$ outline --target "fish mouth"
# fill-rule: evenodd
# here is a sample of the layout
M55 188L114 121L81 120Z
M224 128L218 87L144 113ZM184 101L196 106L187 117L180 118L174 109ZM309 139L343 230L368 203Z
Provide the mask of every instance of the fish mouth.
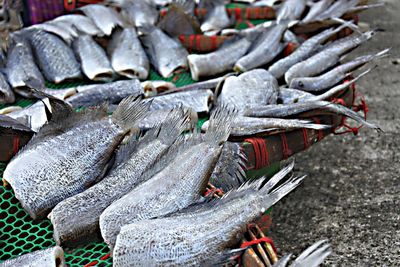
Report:
M119 70L118 73L119 75L130 78L130 79L137 78L142 79L146 79L148 75L148 72L144 69L140 68L136 70L134 69L129 69Z
M91 80L96 81L108 81L113 80L114 77L113 72L109 71L110 72L105 72L99 73L92 77Z

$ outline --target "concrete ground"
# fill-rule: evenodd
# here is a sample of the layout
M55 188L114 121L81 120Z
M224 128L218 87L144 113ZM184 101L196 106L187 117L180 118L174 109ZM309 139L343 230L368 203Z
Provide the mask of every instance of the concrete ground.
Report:
M400 266L400 122L400 0L385 0L387 6L365 12L361 15L361 21L369 23L372 29L383 29L370 41L353 53L357 55L369 52L375 52L391 46L391 57L379 60L379 67L360 81L357 88L365 96L369 106L368 120L380 125L386 133L380 135L371 130L362 129L359 135L331 136L296 157L297 173L309 173L304 183L294 192L274 207L273 214L273 223L271 234L280 249L280 254L293 253L297 254L309 245L320 239L329 239L333 248L333 254L325 261L325 266Z

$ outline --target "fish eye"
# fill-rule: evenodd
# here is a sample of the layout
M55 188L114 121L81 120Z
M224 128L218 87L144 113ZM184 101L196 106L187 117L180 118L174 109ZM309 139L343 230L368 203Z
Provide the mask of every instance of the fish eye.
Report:
M304 87L304 83L301 81L298 82L299 87L303 88Z

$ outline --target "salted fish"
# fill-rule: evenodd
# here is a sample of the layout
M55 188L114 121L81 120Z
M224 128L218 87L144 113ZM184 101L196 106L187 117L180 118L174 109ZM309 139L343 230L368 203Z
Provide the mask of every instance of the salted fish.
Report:
M108 117L104 106L96 109L75 113L70 106L66 105L62 100L50 99L53 111L51 119L10 162L7 166L2 179L11 185L17 198L23 207L33 219L43 218L57 204L65 199L81 192L100 180L103 176L115 149L131 128L137 119L141 118L148 109L148 105L133 97L128 97L122 101L112 116Z
M64 252L62 248L58 246L45 249L36 251L26 254L20 256L16 258L2 262L0 263L0 267L17 267L15 266L22 267L62 267L66 266L66 262L64 256Z
M222 145L228 138L232 120L235 114L226 109L219 109L213 113L210 120L212 124L201 142L197 144L191 144L199 141L200 136L196 135L191 139L185 141L178 149L182 150L172 159L168 157L169 163L164 169L147 181L141 184L123 197L109 206L100 216L100 227L103 238L108 245L113 248L119 231L123 225L150 218L154 218L173 213L186 207L196 202L201 199L201 195L205 190L207 184L211 173L218 159L222 149Z
M137 142L134 136L133 140L117 154L118 164L103 180L81 193L71 197L59 203L52 211L49 216L53 225L54 231L54 238L57 244L75 244L81 242L87 242L98 236L99 230L99 217L104 210L115 201L131 191L136 186L150 178L149 175L144 174L168 149L186 127L184 126L188 123L189 117L180 109L176 109L170 112L166 112L168 117L167 121L157 128L152 131L147 132L145 136Z
M113 29L117 26L124 26L117 12L111 8L105 6L100 4L90 4L80 8L86 16L90 18L98 28L102 31L104 35L108 36L112 34Z

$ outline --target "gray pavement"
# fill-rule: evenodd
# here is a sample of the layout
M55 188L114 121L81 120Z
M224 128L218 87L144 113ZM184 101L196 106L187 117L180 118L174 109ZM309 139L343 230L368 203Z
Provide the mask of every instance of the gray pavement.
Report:
M330 239L334 253L325 262L326 266L400 266L400 122L400 0L386 0L386 7L365 12L361 16L361 21L369 23L372 29L383 29L367 44L356 50L353 54L358 55L369 52L376 52L388 47L392 48L390 57L379 61L379 67L359 82L357 88L365 96L369 106L368 120L380 125L386 133L380 135L371 130L362 129L359 135L331 136L296 157L297 173L309 173L308 177L298 189L276 205L273 211L273 223L271 234L280 249L280 254L298 253L316 240Z

